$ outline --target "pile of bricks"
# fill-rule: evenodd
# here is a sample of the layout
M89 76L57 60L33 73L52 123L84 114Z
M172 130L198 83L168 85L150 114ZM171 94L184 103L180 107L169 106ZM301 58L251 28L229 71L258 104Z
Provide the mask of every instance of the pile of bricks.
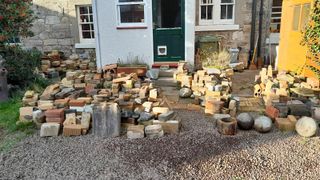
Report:
M43 56L41 62L41 71L45 74L50 78L54 78L59 77L60 74L63 74L63 72L78 70L87 71L95 71L96 69L96 64L95 62L88 59L80 59L78 55L74 54L69 57L69 58L65 60L62 54L58 51L52 51L52 52L48 54Z
M267 68L263 68L260 72L260 74L256 76L256 84L254 87L254 96L258 98L263 98L266 107L265 114L271 118L275 122L277 127L281 130L294 130L294 125L297 119L304 116L312 117L316 120L320 120L318 116L320 108L319 99L319 79L315 78L308 78L292 74L284 71L278 72L273 71L272 67L270 66Z
M231 79L234 74L233 69L228 69L222 70L214 68L210 68L203 70L199 70L194 73L188 73L185 69L185 63L179 63L177 71L174 75L174 77L178 83L181 89L180 92L180 97L186 97L191 97L195 99L195 104L201 105L205 107L205 114L217 114L222 113L227 114L231 113L234 117L236 114L236 105L233 100L230 108L228 103L232 100L231 96L232 88L232 84ZM184 94L189 91L190 93L186 96Z
M122 134L127 134L128 138L157 137L167 134L178 133L180 128L180 122L177 118L174 112L167 107L161 97L160 89L154 87L150 80L141 80L135 73L129 74L117 74L110 70L101 72L82 70L67 71L65 77L58 83L48 86L40 96L32 91L26 92L23 101L25 106L20 111L22 121L34 121L40 129L40 134L42 137L53 136L59 136L61 128L63 136L77 136L87 134L91 126L94 134L98 136L109 137L118 136Z

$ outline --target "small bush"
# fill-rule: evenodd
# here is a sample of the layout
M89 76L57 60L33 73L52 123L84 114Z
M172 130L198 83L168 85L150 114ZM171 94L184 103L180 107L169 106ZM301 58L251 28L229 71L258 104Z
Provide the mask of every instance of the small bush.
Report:
M29 85L37 78L38 74L36 73L36 69L40 66L41 62L41 52L35 49L29 50L25 50L23 49L19 46L6 46L5 49L3 56L5 60L3 65L8 71L8 83L15 85L19 85L21 87L25 87Z

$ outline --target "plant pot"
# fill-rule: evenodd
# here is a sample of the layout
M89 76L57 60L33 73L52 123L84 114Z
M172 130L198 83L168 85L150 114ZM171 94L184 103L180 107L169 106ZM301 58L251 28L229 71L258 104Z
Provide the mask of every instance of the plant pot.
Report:
M135 67L118 67L117 69L117 73L124 73L126 74L135 73L139 76L146 76L147 69L146 65L145 67L141 66L142 67L137 66Z

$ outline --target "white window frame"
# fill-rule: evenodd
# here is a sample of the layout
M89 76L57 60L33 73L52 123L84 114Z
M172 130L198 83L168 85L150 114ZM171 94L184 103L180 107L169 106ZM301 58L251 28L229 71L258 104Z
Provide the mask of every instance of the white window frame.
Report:
M89 38L91 39L85 38L83 38L82 30L82 26L80 25L85 24L90 24L94 25L94 20L91 21L93 22L87 22L85 23L81 22L80 17L80 7L87 7L91 6L92 7L92 4L84 4L82 5L78 5L76 6L77 14L78 26L79 30L79 34L80 44L94 44L95 42L95 38ZM92 10L92 14L89 13L91 12L88 12L89 17L91 15L93 16L93 8ZM96 34L93 35L96 37Z
M143 0L139 2L119 2L119 0L115 0L117 1L116 5L117 13L117 27L147 27L147 19L146 4L145 0ZM138 23L133 23L135 22L129 23L122 23L121 21L120 6L123 5L143 5L144 11L144 22Z
M233 2L231 3L224 3L220 2L223 0L219 0L219 7L217 12L219 13L219 18L218 16L219 22L219 24L234 24L235 14L235 1L237 0L233 0ZM223 5L231 5L233 6L232 19L221 19L221 6Z
M205 3L204 5L203 0L199 0L199 24L204 25L209 25L214 24L214 20L215 16L214 11L215 13L215 7L216 5L215 0L209 0L211 1L211 3L207 0L207 3ZM205 20L201 18L201 8L202 6L206 6L207 10L207 12L206 17L208 14L208 6L212 6L211 5L213 6L212 11L212 18L211 20L207 19L205 19Z
M203 6L202 0L198 0L199 2L199 8L198 6L199 12L198 11L199 21L199 26L204 26L227 25L234 25L235 23L235 12L236 0L232 0L234 1L231 3L222 3L221 0L213 0L213 19L211 20L202 20L201 17L201 6ZM233 5L233 14L232 19L221 19L221 5ZM207 3L206 3L206 5L212 5Z

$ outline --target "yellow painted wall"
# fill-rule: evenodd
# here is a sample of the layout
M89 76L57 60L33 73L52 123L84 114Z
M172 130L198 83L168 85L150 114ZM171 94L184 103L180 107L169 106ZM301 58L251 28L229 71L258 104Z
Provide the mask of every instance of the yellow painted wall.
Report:
M305 12L302 7L312 4L313 0L284 0L283 3L282 10L280 38L279 53L278 69L283 70L296 71L310 61L307 60L306 55L307 51L307 47L300 44L302 37L303 23L301 23L302 18L308 16ZM294 10L296 6L301 6L299 17L299 21L298 30L294 29L294 15ZM312 72L308 70L303 70L302 73L307 76L313 76ZM310 5L310 10L312 8Z

